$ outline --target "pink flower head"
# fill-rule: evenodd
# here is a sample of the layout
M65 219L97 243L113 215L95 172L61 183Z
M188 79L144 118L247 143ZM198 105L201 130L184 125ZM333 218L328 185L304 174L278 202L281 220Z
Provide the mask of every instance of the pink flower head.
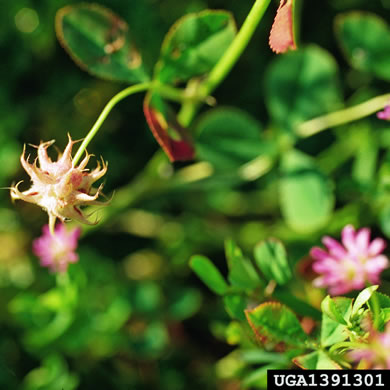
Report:
M341 236L341 243L330 237L325 236L322 241L326 247L327 251L318 247L312 248L310 252L311 257L315 260L313 264L313 270L321 275L312 282L317 287L328 287L330 295L340 295L348 292L352 290L359 290L365 287L367 282L374 284L379 284L379 275L388 265L388 261L387 257L381 254L385 248L386 244L383 239L377 238L370 242L370 229L364 228L357 231L350 224L344 227Z
M347 355L356 362L361 362L364 364L364 368L377 369L390 369L390 322L387 322L385 329L383 333L376 331L371 325L369 336L367 340L367 344L362 344L362 347L352 351Z
M64 272L67 270L68 264L77 262L79 257L75 252L77 246L77 242L81 232L81 228L76 228L69 231L68 232L63 223L61 223L56 226L53 234L51 233L48 225L44 225L42 229L43 235L33 241L33 251L36 256L40 258L40 264L41 266L50 268L53 272Z
M377 112L377 118L383 120L390 120L390 105L386 105L382 111Z
M90 172L86 169L90 156L88 153L78 166L73 163L71 153L74 142L69 135L69 142L65 149L64 153L59 155L56 162L52 162L47 153L47 148L53 144L54 140L48 142L42 143L37 147L38 151L38 155L33 164L28 163L29 157L25 158L25 150L21 156L21 164L31 178L32 185L29 190L22 192L18 190L19 183L11 188L11 197L14 199L21 199L27 202L34 203L43 208L49 214L49 229L53 233L56 220L57 217L62 221L69 219L73 219L86 224L92 224L83 213L79 206L88 205L107 204L96 200L101 193L101 185L98 189L92 188L92 184L103 176L107 172L107 167L104 161L101 169L99 162L96 169Z

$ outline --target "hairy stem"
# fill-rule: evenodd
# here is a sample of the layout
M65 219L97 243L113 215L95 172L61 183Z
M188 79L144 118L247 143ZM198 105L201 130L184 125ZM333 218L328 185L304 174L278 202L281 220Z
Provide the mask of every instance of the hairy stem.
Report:
M390 101L390 94L384 94L371 99L363 103L318 117L300 124L297 129L297 134L303 137L308 137L318 133L328 128L337 126L357 120L370 115L384 108Z

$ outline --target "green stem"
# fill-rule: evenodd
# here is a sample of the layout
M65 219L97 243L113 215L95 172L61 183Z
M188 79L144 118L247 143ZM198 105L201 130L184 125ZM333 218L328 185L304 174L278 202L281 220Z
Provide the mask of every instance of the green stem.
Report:
M56 275L56 282L57 286L59 286L63 287L68 285L70 281L69 277L68 272L58 272Z
M341 110L330 113L305 122L298 126L297 133L302 137L308 137L318 133L328 128L337 126L357 120L370 115L384 108L390 102L390 94L384 94L371 99L363 103Z
M125 89L115 96L109 101L78 150L73 160L75 164L79 161L87 146L99 129L113 107L122 99L134 93L151 89L159 91L165 97L183 103L182 109L178 117L181 124L186 127L190 124L198 109L201 101L205 100L224 79L237 61L246 47L271 0L256 0L240 30L230 46L211 71L200 91L196 88L184 91L165 85L158 84L157 82L149 82L136 85ZM121 210L141 197L144 193L144 189L151 187L151 182L144 178L154 161L160 159L162 151L158 151L142 173L123 191L123 199L117 202L117 210ZM107 215L104 215L102 219L107 219ZM153 180L153 184L159 181ZM119 199L119 193L115 196Z
M255 30L266 10L271 0L256 0L241 28L232 43L211 71L204 85L205 86L206 96L213 92L216 87L223 81L235 64L247 46Z
M256 0L242 26L232 43L211 71L206 79L200 86L200 95L205 99L211 94L226 77L240 57L247 46L254 33L256 28L265 12L271 0ZM199 109L200 105L199 100L196 102L184 104L181 111L178 116L179 122L186 127L189 125Z

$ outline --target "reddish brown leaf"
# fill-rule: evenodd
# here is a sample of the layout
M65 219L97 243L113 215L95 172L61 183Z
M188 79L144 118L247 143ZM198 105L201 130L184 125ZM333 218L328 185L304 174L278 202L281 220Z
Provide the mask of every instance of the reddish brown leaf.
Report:
M154 93L155 94L147 94L144 101L144 113L148 124L155 138L163 149L171 161L186 161L194 159L195 151L190 137L185 129L178 124L174 113L170 108L163 100L160 96Z
M296 49L296 45L294 37L293 24L293 0L281 0L270 34L269 39L269 44L272 50L277 53L284 53L289 49L294 50Z

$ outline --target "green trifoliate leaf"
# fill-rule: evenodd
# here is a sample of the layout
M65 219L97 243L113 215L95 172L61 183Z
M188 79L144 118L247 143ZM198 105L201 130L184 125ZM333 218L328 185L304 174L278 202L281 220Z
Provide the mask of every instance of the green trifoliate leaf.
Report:
M330 318L327 314L323 313L322 321L321 326L321 343L322 347L327 347L339 342L346 340L348 336L347 329L346 325L340 323ZM331 300L337 305L338 310L341 314L345 321L348 322L350 318L350 314L352 310L352 299L344 297L336 297Z
M331 215L334 203L334 198L330 181L317 168L312 158L296 150L292 150L282 155L281 166L282 177L279 183L279 191L280 195L281 211L288 225L295 230L301 232L309 232L317 230L327 222Z
M258 340L264 344L270 342L282 342L292 346L301 346L306 342L308 338L301 326L296 316L288 307L276 302L266 302L251 310L246 310L246 314L248 321Z
M323 300L321 304L321 308L324 314L325 314L334 321L344 325L347 325L347 323L343 317L338 307L331 297L328 294Z
M288 262L286 250L281 242L275 239L269 239L256 245L254 252L255 261L267 280L274 280L277 284L282 285L289 281L292 275Z
M359 70L371 73L382 79L390 80L390 29L386 21L376 15L365 12L351 12L337 17L335 26L336 36L345 55L351 66Z
M214 66L222 56L230 45L234 38L236 33L236 26L231 14L225 11L206 10L201 12L186 15L177 21L171 28L167 34L162 45L160 57L155 70L155 77L164 83L174 83L186 81L191 78L207 74Z
M81 68L98 77L111 80L123 81L133 83L147 81L149 77L142 65L142 59L129 32L128 24L109 9L97 4L82 3L64 7L57 12L56 19L56 33L61 44L71 57Z

